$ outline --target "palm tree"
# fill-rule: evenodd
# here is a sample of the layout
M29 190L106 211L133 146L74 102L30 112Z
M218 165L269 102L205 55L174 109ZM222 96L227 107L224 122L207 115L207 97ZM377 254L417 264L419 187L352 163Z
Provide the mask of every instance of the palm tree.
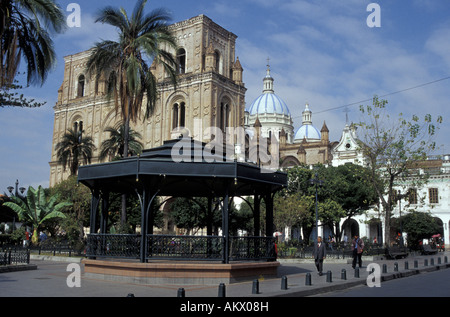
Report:
M117 129L112 127L107 127L104 131L110 133L110 137L102 142L101 147L99 158L100 161L104 160L108 156L117 157L124 157L124 153L125 133L125 128L123 124ZM132 155L141 153L143 148L143 144L137 140L142 138L141 134L136 131L129 129L128 138L128 145L129 149L128 154Z
M84 164L90 164L93 154L93 152L96 148L91 137L82 135L82 131L76 131L69 129L64 135L61 141L56 145L55 149L57 152L58 161L63 165L65 169L68 164L70 168L71 175L76 175L80 164L80 158Z
M55 31L59 33L65 29L65 16L61 9L57 6L53 0L2 0L0 3L0 25L1 47L0 51L1 65L0 73L1 71L0 87L7 86L13 84L22 57L27 61L27 84L43 84L46 78L48 73L54 65L56 60L53 44L49 32Z
M65 214L62 212L64 208L72 205L72 203L66 202L58 202L58 196L54 195L47 199L44 190L40 185L36 191L32 186L29 186L27 193L26 199L22 199L16 196L10 196L10 202L6 202L2 205L8 207L18 214L19 220L25 223L30 223L33 227L32 241L34 244L38 242L38 232L41 225L48 220L55 218L66 218Z
M104 160L108 155L115 156L124 157L125 131L125 127L122 123L118 130L112 127L108 127L103 131L110 132L110 138L103 141L101 145L101 149L99 157L100 161ZM142 152L143 147L142 143L136 140L138 138L142 138L139 133L129 128L128 135L128 154L138 154ZM122 194L121 219L121 225L124 225L126 221L126 194Z
M120 111L124 125L124 153L129 153L128 136L131 119L134 123L140 115L146 94L145 111L146 119L152 114L157 98L156 79L149 69L150 62L159 63L164 66L174 85L176 84L176 62L172 54L161 47L166 47L176 49L176 40L166 26L170 18L164 9L156 9L145 15L143 11L147 0L139 0L136 4L130 18L123 8L119 9L107 7L101 11L96 21L116 27L119 31L119 38L117 42L107 40L96 43L92 50L90 57L87 63L87 71L90 76L95 76L97 80L103 76L107 79L107 90L109 98L114 97L116 113Z

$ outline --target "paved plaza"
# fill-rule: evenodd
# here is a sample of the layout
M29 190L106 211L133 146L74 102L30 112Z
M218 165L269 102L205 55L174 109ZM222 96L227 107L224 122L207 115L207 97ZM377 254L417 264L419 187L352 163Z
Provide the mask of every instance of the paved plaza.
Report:
M252 280L222 286L216 285L143 285L123 282L109 281L85 277L80 259L74 258L67 258L63 259L55 257L40 258L32 257L31 264L36 265L36 270L14 271L0 273L0 297L127 297L130 293L137 297L177 297L179 290L183 289L186 298L211 298L219 296L219 289L225 292L225 297L236 298L250 298L254 300L267 297L300 297L317 295L322 293L350 288L361 285L371 284L376 287L375 271L370 270L373 266L379 273L381 288L384 281L412 276L438 270L446 269L450 267L448 262L449 252L442 252L435 255L421 256L410 256L405 259L392 260L382 259L363 258L363 265L357 277L347 259L326 259L324 263L324 276L318 276L313 261L308 259L303 260L298 259L281 260L277 278L268 278L258 277L258 283ZM73 267L80 267L79 285L73 277L74 271ZM256 284L259 288L258 293L254 292ZM309 275L312 281L309 285ZM370 273L372 278L367 279Z

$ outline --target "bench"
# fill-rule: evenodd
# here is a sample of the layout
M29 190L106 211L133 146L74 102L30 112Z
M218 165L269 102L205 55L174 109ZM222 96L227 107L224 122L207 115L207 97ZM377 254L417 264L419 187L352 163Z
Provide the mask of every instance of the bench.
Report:
M386 253L385 251L386 256L392 259L403 258L407 256L408 256L408 251L406 247L392 246L394 247L390 247L386 248Z
M424 244L422 247L422 254L424 255L428 255L435 254L439 251L437 249L433 248L429 245L428 244Z

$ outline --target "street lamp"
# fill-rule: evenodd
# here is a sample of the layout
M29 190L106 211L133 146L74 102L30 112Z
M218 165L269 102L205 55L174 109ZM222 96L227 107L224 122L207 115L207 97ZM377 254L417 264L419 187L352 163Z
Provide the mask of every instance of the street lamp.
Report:
M318 174L316 170L315 175L316 176L312 179L310 179L310 184L315 186L315 208L316 226L316 239L317 239L319 235L318 232L318 186L322 186L323 185L323 181L318 178Z
M15 191L14 196L16 196L20 198L24 198L23 193L24 193L26 189L27 188L23 187L18 188L19 182L20 181L16 180L15 185ZM14 187L12 186L8 186L7 188L10 194L13 195L12 191L13 193ZM20 195L19 193L20 190Z
M20 181L16 180L15 185L15 193L13 194L14 187L12 186L8 186L7 188L11 196L13 195L22 199L23 199L26 197L23 195L26 189L25 187L20 187L19 189L19 182ZM14 232L15 228L15 216L13 216L13 226L12 224L13 229L12 229ZM20 195L19 193L20 190Z

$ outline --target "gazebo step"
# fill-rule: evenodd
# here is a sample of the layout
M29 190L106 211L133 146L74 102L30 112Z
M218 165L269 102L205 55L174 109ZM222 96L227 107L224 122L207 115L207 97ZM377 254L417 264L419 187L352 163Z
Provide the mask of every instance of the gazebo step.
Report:
M117 261L84 259L82 262L84 265L84 273L85 277L141 284L161 284L184 285L190 284L199 285L225 283L227 284L251 280L260 277L276 277L279 262L248 262L244 261L225 264L219 262L171 261L157 261L148 263L144 263L127 261Z

